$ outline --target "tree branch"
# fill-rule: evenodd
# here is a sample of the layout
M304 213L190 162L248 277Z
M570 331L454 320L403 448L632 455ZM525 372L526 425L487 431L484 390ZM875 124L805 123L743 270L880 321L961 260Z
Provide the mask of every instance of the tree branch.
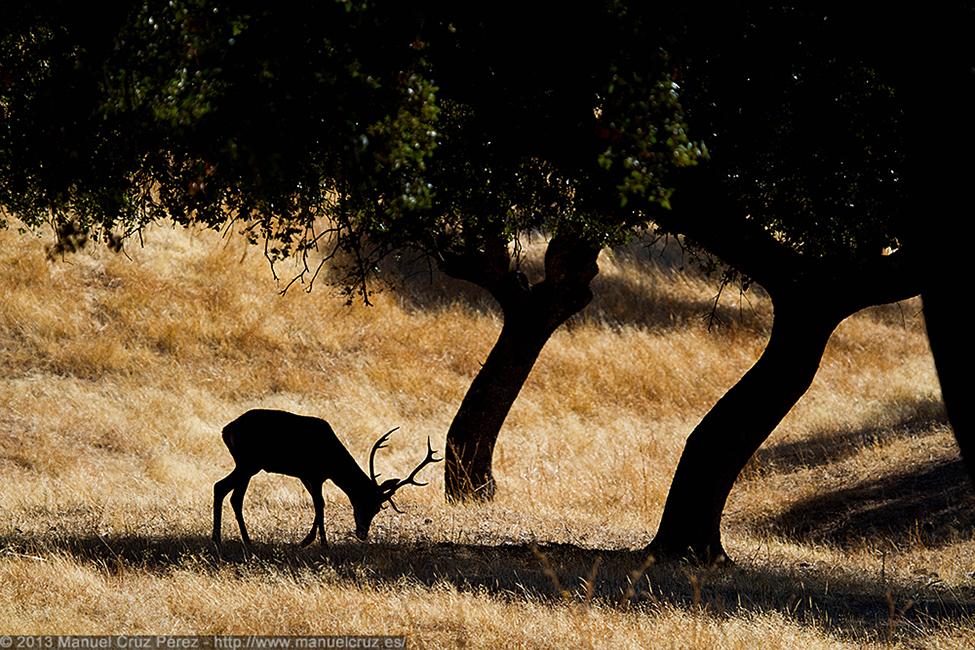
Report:
M435 258L440 269L450 277L470 282L487 290L504 307L510 299L510 294L513 288L512 279L511 257L506 244L500 236L489 236L481 240L481 245L465 240L462 249L443 248L438 251Z
M901 301L919 295L922 283L921 260L917 252L909 249L901 249L891 254L841 266L830 271L830 283L845 311L853 313L867 307Z
M531 289L532 297L540 308L540 312L553 328L557 327L567 318L583 309L593 299L590 283L599 271L597 261L601 247L576 235L563 232L554 235L547 245L545 257L545 278Z
M788 279L799 277L810 265L797 253L774 237L771 233L749 218L724 190L714 170L704 164L694 168L680 170L675 179L675 187L670 210L658 208L650 210L653 219L664 231L682 235L718 256L725 263L758 282L771 294L788 289Z

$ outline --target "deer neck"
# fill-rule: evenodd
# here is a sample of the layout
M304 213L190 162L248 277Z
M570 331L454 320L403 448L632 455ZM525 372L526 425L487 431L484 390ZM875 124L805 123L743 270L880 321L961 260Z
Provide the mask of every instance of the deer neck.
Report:
M332 477L332 482L348 496L353 501L376 491L376 483L353 461L346 471L338 472Z

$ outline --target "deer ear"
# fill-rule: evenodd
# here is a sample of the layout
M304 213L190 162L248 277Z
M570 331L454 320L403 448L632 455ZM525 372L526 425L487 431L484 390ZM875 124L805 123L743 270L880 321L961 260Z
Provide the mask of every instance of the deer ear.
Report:
M399 482L399 480L395 478L391 478L386 480L381 483L379 487L382 492L393 492L395 488Z

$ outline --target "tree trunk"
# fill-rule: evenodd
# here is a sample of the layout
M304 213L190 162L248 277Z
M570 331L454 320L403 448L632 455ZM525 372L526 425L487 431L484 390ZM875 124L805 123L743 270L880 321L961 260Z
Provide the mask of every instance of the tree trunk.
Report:
M967 283L971 275L970 247L971 177L974 166L969 156L961 157L945 165L931 164L931 144L930 125L934 123L951 125L951 142L955 151L970 152L975 145L975 124L970 117L975 107L972 91L975 74L971 58L970 17L960 13L948 19L940 12L911 12L908 27L902 32L921 37L916 48L904 49L897 33L892 49L905 55L905 59L896 59L897 89L905 104L906 165L910 205L906 213L912 221L905 246L918 246L924 255L921 269L924 279L922 294L926 326L948 417L970 478L975 486L975 435L969 385L974 347L967 315ZM931 102L931 88L939 88L939 101Z
M926 326L948 417L970 478L975 486L975 432L973 428L970 383L974 345L967 309L967 284L972 275L970 255L971 174L975 167L968 158L943 166L930 164L930 134L927 129L933 120L952 125L952 141L959 151L971 151L975 144L975 126L970 118L975 106L971 89L975 78L969 57L958 56L959 43L938 39L933 49L927 50L919 65L926 75L912 77L914 124L909 172L916 180L911 186L915 214L925 214L924 224L910 232L913 238L904 245L919 245L924 255L922 270L924 281L922 296ZM930 101L931 76L942 90L942 99L934 103ZM938 66L933 75L927 75L928 62L936 62ZM962 49L969 48L967 41L963 41Z
M490 285L504 312L504 323L499 338L468 391L447 433L445 460L445 492L448 500L478 499L491 500L495 494L495 483L492 470L493 452L501 427L545 344L558 327L588 304L593 297L589 285L598 272L597 259L600 247L572 235L556 234L548 244L545 259L545 279L530 287L518 271L510 271L503 280ZM472 274L464 278L476 282Z
M446 497L451 500L472 498L490 500L495 494L495 483L492 471L493 452L501 427L551 332L537 317L506 317L498 340L470 387L447 433L445 475Z
M691 434L680 459L656 536L647 550L658 557L681 557L707 563L718 563L727 559L721 543L720 530L721 515L735 480L750 458L810 386L817 371L829 338L842 318L828 318L822 304L809 304L791 301L776 305L770 339L762 355L752 368L716 404Z
M975 433L972 426L972 408L969 401L969 381L973 347L971 330L966 317L962 317L957 303L963 298L957 287L963 277L961 267L961 256L955 257L952 251L940 251L941 255L952 256L946 260L932 260L933 269L927 287L922 294L926 326L931 348L935 361L946 410L970 478L975 486Z

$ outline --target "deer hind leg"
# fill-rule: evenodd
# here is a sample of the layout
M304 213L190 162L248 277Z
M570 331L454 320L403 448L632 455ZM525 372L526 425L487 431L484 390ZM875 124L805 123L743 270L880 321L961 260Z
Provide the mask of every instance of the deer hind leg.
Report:
M212 537L214 542L219 545L221 541L221 519L223 502L227 495L235 486L239 478L238 470L236 469L225 477L214 484L213 525Z
M254 474L244 471L236 470L227 478L232 480L230 484L232 491L230 501L234 511L243 542L247 545L251 543L243 517L242 509L244 496L246 492L249 482Z
M310 532L300 543L301 546L306 546L313 542L317 531L320 535L321 543L327 546L327 541L324 526L324 499L322 493L322 485L303 480L302 482L312 497L315 510L315 515Z

